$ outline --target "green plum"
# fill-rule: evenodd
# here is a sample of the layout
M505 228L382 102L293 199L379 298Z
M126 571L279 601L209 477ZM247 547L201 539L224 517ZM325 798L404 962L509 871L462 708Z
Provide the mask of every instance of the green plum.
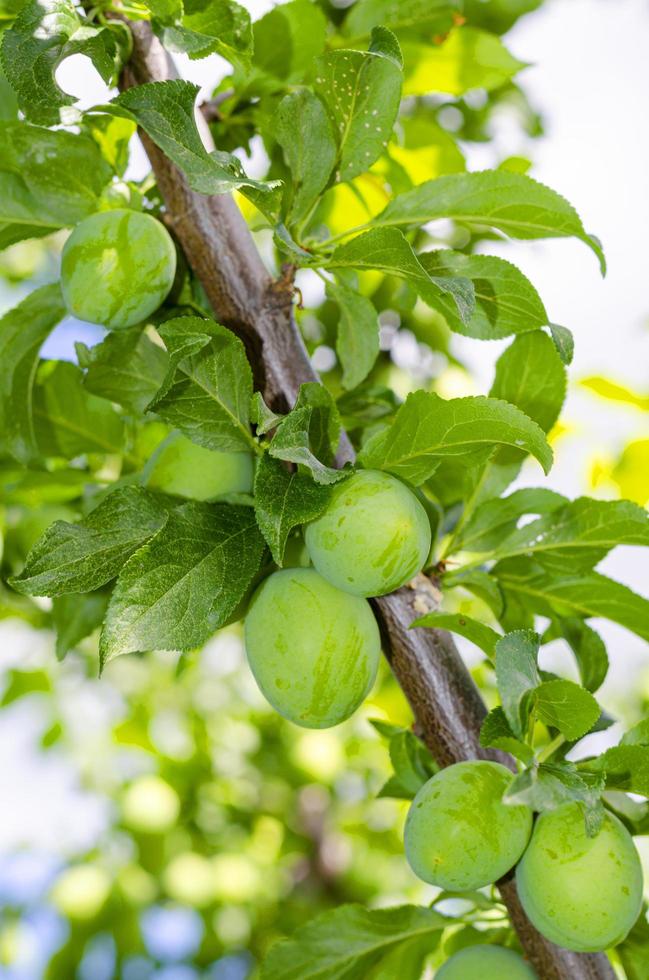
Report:
M449 958L435 974L435 980L535 980L536 974L517 952L498 946L481 944L464 948Z
M176 265L176 252L172 239L162 224L149 215L129 210L118 209L97 213L81 221L73 230L63 248L61 278L63 297L68 311L79 319L114 329L129 327L142 321L157 309L170 292L174 280Z
M307 526L305 539L312 562L321 575L338 588L355 595L368 597L386 594L398 588L420 571L430 551L431 539L430 523L425 509L410 489L392 475L383 472L367 470L358 472L335 487L331 500L324 514Z
M308 728L325 728L337 725L352 715L370 691L376 676L380 653L379 630L367 600L341 592L325 580L312 568L291 568L276 572L264 581L253 597L245 622L245 644L250 667L263 694L280 714L299 725Z
M231 493L248 493L252 491L253 475L253 462L251 454L210 450L197 445L178 432L174 432L159 445L147 463L144 472L144 482L147 487L175 495L201 501L209 500Z
M409 810L405 828L405 848L407 858L414 872L423 880L444 889L455 890L470 890L482 887L499 879L518 861L529 839L532 826L532 812L527 806L508 806L501 800L513 777L511 772L500 764L488 761L469 761L453 765L437 773L419 790Z
M642 903L643 879L641 864L632 838L620 821L607 811L598 836L587 837L582 809L578 803L567 803L552 811L545 812L537 819L531 841L517 868L516 877L519 894L528 918L543 935L557 945L580 952L603 951L624 939L639 915Z

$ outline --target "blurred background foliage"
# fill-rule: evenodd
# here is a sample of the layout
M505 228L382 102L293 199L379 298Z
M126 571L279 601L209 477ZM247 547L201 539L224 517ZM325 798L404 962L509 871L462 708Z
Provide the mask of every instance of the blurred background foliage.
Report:
M268 708L245 666L239 624L225 628L203 649L179 659L163 654L121 658L98 681L96 638L76 639L103 609L101 593L85 604L26 600L4 588L0 593L0 757L5 787L0 820L0 975L7 980L111 980L244 980L252 978L267 946L322 910L351 900L373 905L430 900L436 891L415 879L402 856L402 830L407 803L377 795L392 771L387 748L368 718L409 726L411 714L385 664L372 695L354 718L334 731L300 731ZM404 37L408 96L396 138L370 174L334 188L322 203L321 221L335 234L382 210L389 187L398 191L440 174L461 171L482 144L491 149L489 165L526 173L531 164L525 152L501 155L492 140L496 122L519 134L521 148L543 134L543 120L514 77L522 66L499 37L540 5L540 0L467 0L450 21L433 16ZM417 387L433 388L448 397L471 390L472 381L442 318L417 302L407 286L365 272L360 283L380 312L382 353L370 381L402 395ZM4 532L3 577L19 569L31 544L54 519L72 519L83 507L89 469L96 489L114 480L120 460L86 453L79 471L62 466L59 483L0 460L0 518ZM579 381L588 396L631 411L619 428L618 449L591 459L589 480L596 493L647 502L649 495L648 393L631 391L616 380L593 375ZM247 84L235 73L218 83L208 115L218 147L260 157L258 130L264 134L263 167L281 178L284 165L267 125L279 96L260 67ZM3 306L9 307L35 286L55 278L63 235L11 246L0 258ZM315 364L336 391L335 305L321 299L305 273L301 326ZM373 1L322 3L329 24L343 27L331 43L350 43L367 33L363 18ZM95 342L102 331L67 319L48 343L45 356L74 359L73 341ZM128 469L138 469L167 432L158 422L130 434ZM649 679L645 673L621 702L628 723L649 706ZM430 228L429 241L468 251L478 245L464 228ZM389 393L368 401L368 424L394 407ZM479 660L463 647L488 702L493 694ZM117 168L127 175L122 132L111 132ZM16 110L0 77L0 116L10 119ZM468 923L446 941L457 946L472 939ZM279 261L263 232L258 236L271 264ZM2 3L3 22L9 23L19 4ZM263 27L256 36L259 66L265 56ZM467 614L478 599L453 598ZM64 383L72 391L77 381L72 367ZM561 460L564 427L554 433ZM253 226L259 216L243 202ZM129 193L143 188L134 177Z

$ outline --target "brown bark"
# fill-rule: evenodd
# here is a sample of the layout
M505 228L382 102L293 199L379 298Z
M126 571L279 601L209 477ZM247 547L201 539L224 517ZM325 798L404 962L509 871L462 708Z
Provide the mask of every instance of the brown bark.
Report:
M178 239L193 271L202 284L219 321L240 335L249 353L257 383L271 407L280 411L292 405L301 383L316 380L293 316L293 292L290 277L274 281L264 266L245 221L231 196L206 197L190 189L184 176L143 132L140 133L167 210L167 221ZM412 708L416 721L416 730L440 765L444 766L471 758L496 757L512 766L511 759L480 747L478 730L487 711L450 635L443 630L409 629L411 621L437 605L440 596L428 579L420 575L412 584L373 602L383 635L385 651L393 671ZM533 928L521 907L512 877L498 884L527 957L543 980L615 980L608 958L601 954L575 954L551 944ZM176 77L174 65L145 22L131 24L134 51L120 83L124 87ZM353 449L344 435L339 460L353 459Z

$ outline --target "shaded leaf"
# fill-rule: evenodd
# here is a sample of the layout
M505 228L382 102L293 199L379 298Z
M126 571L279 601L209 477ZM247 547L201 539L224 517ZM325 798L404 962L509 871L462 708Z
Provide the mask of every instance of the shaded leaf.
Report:
M255 477L255 512L258 524L270 548L274 561L281 567L283 563L284 552L289 533L295 527L315 519L321 515L326 508L331 495L329 487L316 483L309 476L290 471L279 461L266 454L258 462Z
M54 327L66 315L59 284L51 284L35 290L13 309L8 311L0 320L0 361L2 368L0 375L0 440L4 450L24 464L34 460L38 455L33 415L33 386L40 348Z
M427 273L433 278L452 277L465 277L473 283L475 298L475 307L469 319L463 320L459 315L455 305L446 294L440 293L436 300L436 309L443 314L450 328L463 335L485 340L498 339L514 334L531 331L547 324L548 320L544 306L535 288L517 267L502 259L492 256L476 254L470 255L449 250L438 250L419 254L418 258Z
M185 0L182 4L182 17L179 22L158 26L157 31L166 49L187 53L192 60L204 58L215 53L236 65L249 66L252 57L253 37L250 16L244 6L231 0Z
M109 332L101 343L91 348L81 343L75 344L79 366L85 370L83 384L86 389L96 395L117 403L136 413L143 413L162 385L167 371L169 358L160 346L152 342L140 328Z
M12 587L21 592L33 595L52 596L93 591L114 578L127 560L142 544L162 527L167 518L167 510L156 496L138 487L127 486L113 491L86 517L76 524L56 520L39 539L29 553L23 571L11 581Z
M194 317L182 317L171 320L160 326L159 331L171 356L172 379L168 376L158 395L148 407L195 442L209 449L227 451L244 451L256 448L256 442L250 430L250 405L252 394L252 375L243 344L235 334L215 322Z
M30 237L40 237L60 228L73 225L97 210L102 192L111 178L111 169L104 160L96 143L88 137L60 130L48 130L21 122L0 124L0 140L4 149L0 160L0 248Z
M282 148L292 178L289 189L290 194L287 217L287 224L298 224L308 218L315 204L327 185L336 161L337 146L331 123L322 101L308 89L303 88L286 95L278 106L273 123L273 135Z
M327 268L377 269L385 273L405 279L413 285L428 304L434 307L440 294L450 297L456 305L459 317L467 321L474 310L474 292L471 280L461 277L431 277L424 268L404 235L397 228L381 228L368 231L338 246L326 263Z
M539 719L546 725L557 729L569 741L578 740L590 730L599 718L601 710L595 698L581 686L569 680L558 679L546 681L538 686L534 692L533 709Z
M433 936L448 924L448 920L432 909L408 906L370 911L357 905L342 905L332 911L325 912L298 929L293 937L272 946L262 967L261 980L365 980L370 969L397 944L421 936Z
M136 552L123 568L113 592L100 642L101 667L117 656L133 652L155 650L188 650L201 644L217 629L224 624L243 597L259 567L265 545L251 508L220 504L207 505L191 502L172 512L162 530Z
M363 381L372 368L379 352L379 331L378 314L372 302L360 293L346 286L328 282L326 287L327 297L338 305L340 314L337 330L336 348L343 370L342 384L345 389L354 388Z
M90 393L83 387L83 374L77 366L69 362L52 361L41 364L34 390L33 411L38 447L43 454L49 456L61 456L70 460L83 453L115 454L124 450L124 423L109 402Z
M376 36L376 43L366 52L351 50L336 50L328 52L316 60L314 89L327 108L338 144L337 159L337 178L342 181L348 181L369 169L380 155L391 134L400 104L402 75L394 53L400 58L398 43L395 37L386 58L385 40L389 32L384 28L376 28L383 32Z
M530 708L529 693L539 686L541 679L538 668L539 636L531 630L520 630L509 633L496 643L496 679L504 713L516 737L522 740L525 734Z
M497 361L494 381L489 396L503 399L515 405L536 422L545 432L549 431L558 419L566 395L567 381L565 368L550 338L540 330L518 336Z
M497 632L481 622L463 614L455 613L431 612L411 623L410 628L417 627L424 627L445 629L458 634L469 640L480 648L490 660L494 657L496 644L501 637Z
M97 592L86 595L71 594L59 596L54 599L52 606L52 617L56 632L56 657L60 661L85 638L102 624L107 608L109 599L108 593Z
M431 392L418 391L410 394L399 410L390 428L375 435L366 443L358 458L364 467L385 469L416 485L420 484L431 476L439 462L440 457L461 455L475 450L484 445L508 445L523 449L535 455L547 473L552 461L552 453L539 426L511 404L496 399L481 397L458 398L446 401Z
M482 723L480 734L480 744L484 747L493 747L510 753L528 766L534 758L534 752L530 747L515 736L508 721L503 708L499 706L490 711Z
M595 572L584 573L559 577L550 575L535 563L526 559L509 559L497 564L492 570L508 596L519 597L529 610L544 615L558 614L563 617L577 616L587 618L593 616L607 618L625 627L649 642L649 600L638 595L624 585Z
M418 226L439 218L451 219L473 227L490 227L503 232L510 237L528 240L557 237L575 237L585 242L598 256L603 272L605 267L601 245L595 238L587 234L576 211L564 198L551 189L527 176L502 170L447 175L424 183L395 197L373 221L374 226Z

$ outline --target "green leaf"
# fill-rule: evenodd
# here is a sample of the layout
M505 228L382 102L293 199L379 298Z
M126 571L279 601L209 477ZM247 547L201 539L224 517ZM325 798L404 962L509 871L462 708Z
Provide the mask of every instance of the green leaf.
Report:
M606 647L600 635L581 619L576 617L559 619L556 635L565 637L573 652L578 665L582 684L587 690L594 692L601 686L608 672L609 662Z
M466 336L486 340L499 339L510 335L534 330L548 323L546 311L535 288L517 267L502 259L492 256L476 254L469 255L449 250L440 250L418 254L418 258L426 272L433 278L444 278L463 277L472 281L475 294L475 307L469 319L465 321L459 316L455 305L446 294L440 293L437 299L435 308L442 313L451 329Z
M465 278L431 277L424 268L404 235L397 228L382 228L370 230L338 246L326 263L328 269L377 269L387 274L402 278L413 284L425 301L435 308L440 295L450 297L455 304L460 318L468 321L474 308L474 294L472 281Z
M482 724L480 732L480 746L497 748L510 753L526 765L530 765L535 755L531 748L515 736L505 714L503 708L499 706L490 711Z
M546 725L557 729L569 741L578 740L590 730L599 718L601 710L595 698L581 686L569 680L557 679L541 683L534 691L533 709L539 719Z
M270 454L275 458L307 466L318 484L330 484L338 481L348 476L348 471L335 469L330 466L338 446L341 431L339 415L332 397L325 387L317 383L307 383L302 385L294 408L280 423L269 447Z
M75 99L63 91L56 82L55 71L63 60L73 54L81 53L90 58L105 82L115 81L121 64L121 49L126 45L128 36L124 25L116 24L97 27L83 21L79 16L71 0L31 0L22 7L13 25L5 32L1 52L2 64L7 78L18 96L20 108L29 120L46 125L54 125L60 122L60 110L73 104Z
M567 382L565 369L550 338L540 330L518 336L498 359L494 381L489 396L503 399L515 405L536 422L545 432L549 431L558 419L566 394Z
M208 505L191 502L172 512L163 528L146 544L136 552L123 568L112 596L100 642L100 656L102 668L112 659L123 654L153 650L187 650L202 644L217 629L225 623L245 594L259 567L265 545L251 508L220 504Z
M303 80L305 75L312 71L314 59L324 50L327 22L321 8L308 0L295 0L275 7L253 25L254 43L254 66L261 75L269 77L267 81L280 80L287 84L294 84ZM271 84L267 86L272 90L281 86Z
M398 729L388 734L390 758L395 774L386 782L377 795L380 798L413 799L423 784L429 780L439 769L426 748L411 730L405 729Z
M77 366L69 362L52 361L42 363L34 390L33 411L38 447L45 456L61 456L70 460L83 453L120 454L124 447L124 423L109 402L90 393L83 387L83 374Z
M649 746L649 717L646 717L636 724L623 735L621 739L621 744L628 745L645 745Z
M498 619L503 613L503 596L498 581L486 571L476 568L466 570L462 569L454 572L445 572L443 580L444 590L460 587L465 589L482 600Z
M541 680L537 663L540 640L537 634L529 630L519 630L507 634L496 644L496 677L504 713L516 737L520 739L524 739L530 707L529 693L539 686Z
M565 365L571 365L574 353L574 338L572 333L568 328L555 324L550 323L549 327L552 339L558 354Z
M486 625L468 616L456 613L431 612L411 623L410 628L419 627L425 627L443 629L447 629L464 637L479 647L490 660L494 658L496 644L501 637L497 632Z
M250 410L251 423L255 424L257 435L262 435L266 433L277 426L283 417L273 412L266 404L260 392L254 392L251 399Z
M348 181L368 170L381 154L391 134L398 112L401 94L402 72L394 57L399 45L393 36L393 47L389 48L390 56L386 57L384 45L387 31L382 29L385 33L377 36L377 49L366 52L351 50L337 50L328 52L316 60L314 70L315 77L314 90L326 106L337 140L337 180Z
M491 552L499 546L500 542L514 531L520 518L527 514L552 514L569 501L564 496L546 488L524 488L504 497L487 500L478 506L461 530L454 537L452 553L462 550L473 552Z
M33 385L40 348L51 331L66 314L59 285L53 284L41 287L30 294L17 306L5 314L0 320L0 361L2 368L0 375L0 438L3 449L25 465L38 457L33 415Z
M100 592L83 595L76 594L59 596L53 600L52 609L52 617L54 626L56 630L56 657L60 661L85 638L102 624L107 609L109 598L108 594Z
M290 471L278 460L266 454L258 462L255 477L255 512L258 524L270 548L274 561L281 567L283 563L284 552L289 533L295 527L315 519L323 513L331 496L330 488L316 483L308 476Z
M125 110L179 169L183 171L191 188L199 193L208 195L229 193L239 188L244 193L255 191L254 202L260 207L272 210L276 207L275 192L280 183L258 181L247 177L238 159L231 154L217 151L210 153L205 149L197 128L194 116L194 104L200 87L183 80L144 83L125 91L110 104L109 109Z
M484 445L507 445L523 449L533 454L547 473L552 463L552 453L539 426L515 407L503 401L482 397L468 397L445 401L432 392L418 391L410 394L399 410L390 428L370 438L358 457L363 467L385 469L418 486L432 475L441 457L470 453Z
M23 571L11 581L12 587L22 593L43 596L53 596L93 591L113 579L127 560L142 544L162 527L167 518L167 511L157 497L139 487L127 486L113 491L86 517L76 524L56 520L38 540L29 553Z
M337 146L331 123L322 101L308 89L302 88L287 94L278 106L273 122L273 135L282 148L292 179L288 188L290 196L287 212L287 222L290 226L301 223L308 218L315 204L329 182L336 160Z
M233 0L183 0L184 12L180 23L158 26L157 31L166 49L187 53L192 60L204 58L215 53L234 64L249 67L252 55L253 43L252 27L249 13L243 6Z
M163 383L161 392L148 407L195 442L209 449L228 451L244 451L257 448L250 429L250 403L252 395L252 375L243 344L231 331L210 320L203 320L198 317L179 317L160 325L159 331L171 356L174 373L171 381Z
M578 764L581 771L605 774L607 787L635 793L649 798L649 746L634 744L625 744L608 748L599 758L586 760Z
M444 34L452 27L454 14L458 13L460 9L457 0L358 0L352 6L344 22L343 32L347 37L359 38L369 35L375 26L384 25L396 32L415 30L427 36Z
M261 980L365 980L370 969L397 944L419 936L433 936L448 924L448 920L432 909L407 906L374 910L368 910L358 905L342 905L315 918L297 930L293 937L272 946L262 967Z
M135 413L143 413L162 385L168 368L168 356L160 346L152 342L140 327L109 332L103 341L91 349L81 343L75 343L79 366L85 370L83 383L85 388L93 394L117 403Z
M586 233L577 212L564 198L549 188L527 176L501 170L446 175L424 183L395 197L373 221L374 226L420 226L430 221L442 218L451 219L475 228L486 227L501 231L510 237L526 240L559 237L575 237L586 243L597 255L604 273L605 263L601 246L597 240Z
M527 559L509 559L497 564L492 570L507 595L521 600L529 610L544 615L549 615L589 617L593 616L606 618L623 626L649 642L649 600L638 595L625 586L596 572L584 573L559 577L550 575L535 563Z
M40 237L62 227L73 225L97 210L102 192L111 178L111 169L103 159L97 145L87 137L60 130L51 131L22 122L0 124L0 138L3 148L0 164L0 248L29 237Z
M571 571L590 570L616 545L649 545L649 515L645 509L629 501L603 501L582 497L566 504L512 532L495 548L492 556L496 559L521 555L533 556L544 567L559 574Z
M337 330L336 350L343 369L342 385L346 389L354 388L363 381L372 368L379 352L379 333L378 314L372 302L360 293L346 286L328 282L326 288L327 297L338 305L340 314Z
M647 910L644 906L642 911L627 937L616 947L616 953L619 957L624 970L624 974L627 980L645 980L649 972L649 924L646 917Z
M489 91L504 85L526 65L510 54L500 39L492 34L470 27L463 26L453 31L441 44L431 44L429 37L422 41L405 41L403 47L405 64L404 95L425 95L435 91L457 96L478 88Z
M554 809L568 802L579 802L583 808L587 834L592 837L596 835L601 827L604 815L601 794L604 787L602 779L597 776L589 776L578 772L574 764L565 762L560 764L546 764L526 770L515 777L505 794L504 801L512 805L526 805L538 812Z

